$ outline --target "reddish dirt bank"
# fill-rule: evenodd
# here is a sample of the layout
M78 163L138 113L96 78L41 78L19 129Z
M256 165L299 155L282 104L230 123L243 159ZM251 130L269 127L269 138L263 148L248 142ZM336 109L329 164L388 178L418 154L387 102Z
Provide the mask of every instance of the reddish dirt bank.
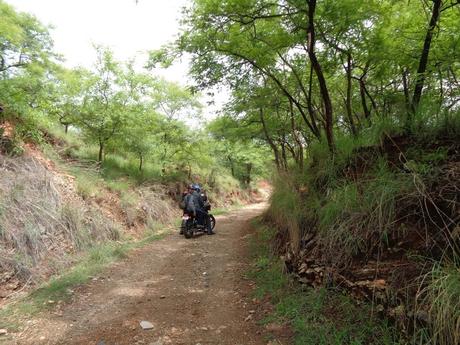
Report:
M24 331L16 336L10 344L32 345L53 344L117 345L210 344L253 345L266 344L260 331L249 315L253 312L248 296L252 288L252 283L242 278L249 265L248 240L251 230L249 221L263 211L265 204L258 204L217 218L216 236L202 236L187 240L175 233L162 240L130 253L128 258L112 266L89 283L76 289L72 301L61 305L34 320L29 320ZM153 324L153 330L143 330L139 324L143 319Z

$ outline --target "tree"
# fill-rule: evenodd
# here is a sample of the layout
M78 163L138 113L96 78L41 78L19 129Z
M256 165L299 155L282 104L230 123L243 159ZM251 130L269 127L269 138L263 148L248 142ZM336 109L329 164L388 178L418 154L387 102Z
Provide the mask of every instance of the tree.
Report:
M113 57L113 53L109 50L101 47L97 47L97 53L96 74L91 76L87 82L88 88L85 92L83 100L83 105L78 118L78 124L83 130L85 135L91 140L95 141L99 145L98 161L102 162L104 155L104 149L108 142L120 132L126 121L124 105L128 96L122 88L123 84L123 77L120 64Z
M56 77L54 91L52 95L53 100L49 112L56 116L60 124L64 126L65 132L66 134L70 125L77 123L79 117L81 113L81 109L83 105L83 96L86 88L90 86L91 75L89 71L82 69L75 69L71 70L62 68L56 72Z
M51 58L55 56L52 50L53 45L48 30L34 17L26 13L18 12L11 6L0 0L0 17L2 21L0 25L0 78L8 78L16 74L19 69L23 69L32 64L48 65Z

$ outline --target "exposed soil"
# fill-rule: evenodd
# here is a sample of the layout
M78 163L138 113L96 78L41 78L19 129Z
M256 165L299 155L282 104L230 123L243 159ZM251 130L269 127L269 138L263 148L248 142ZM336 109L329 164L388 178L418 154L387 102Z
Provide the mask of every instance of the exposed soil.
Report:
M86 285L76 288L71 301L63 303L56 302L56 307L33 320L28 320L22 332L15 335L9 344L27 345L56 344L114 345L133 344L159 345L164 344L231 344L252 345L267 344L264 336L252 317L255 307L249 296L254 284L243 277L249 265L248 241L252 231L249 221L263 211L265 204L258 204L217 218L216 236L206 235L187 240L175 233L161 240L130 253L128 258L109 267L106 271ZM152 322L153 330L144 330L139 326L142 320Z

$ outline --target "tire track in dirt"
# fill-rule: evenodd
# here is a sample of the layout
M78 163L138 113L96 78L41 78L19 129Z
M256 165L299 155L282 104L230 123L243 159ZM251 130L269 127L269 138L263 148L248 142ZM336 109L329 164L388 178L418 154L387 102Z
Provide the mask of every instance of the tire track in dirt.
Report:
M263 211L265 204L256 204L217 218L216 236L204 235L187 240L175 233L166 238L130 253L128 258L113 265L91 282L76 289L73 300L58 309L45 313L39 319L29 320L28 325L12 344L31 345L69 345L73 344L98 345L164 345L168 344L187 345L218 345L258 345L265 344L256 325L251 321L246 321L251 307L247 298L252 284L242 278L248 264L248 236L250 232L249 221ZM143 331L138 323L145 319L155 325L153 330Z

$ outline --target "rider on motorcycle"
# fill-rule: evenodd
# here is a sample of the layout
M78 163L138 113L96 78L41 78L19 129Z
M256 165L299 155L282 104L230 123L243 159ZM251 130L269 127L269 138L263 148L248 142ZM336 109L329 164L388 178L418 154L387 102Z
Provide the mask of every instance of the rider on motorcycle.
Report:
M206 203L201 193L201 189L199 185L195 184L191 186L193 191L187 201L187 209L196 217L198 224L203 225L201 226L206 226L207 234L210 235L215 234L212 230L210 218L207 211Z

